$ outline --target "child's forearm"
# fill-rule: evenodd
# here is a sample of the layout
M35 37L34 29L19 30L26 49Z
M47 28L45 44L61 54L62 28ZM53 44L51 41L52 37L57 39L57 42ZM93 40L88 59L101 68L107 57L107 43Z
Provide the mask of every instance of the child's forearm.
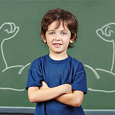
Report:
M66 93L70 93L71 89L71 86L68 84L64 84L53 88L43 88L39 89L38 87L29 87L28 90L28 95L30 102L34 102L32 103L37 102L42 102L50 100L55 98L61 95Z
M76 107L79 107L81 104L83 99L83 95L84 95L82 91L74 91L73 93L65 94L62 95L56 98L56 100L64 104Z

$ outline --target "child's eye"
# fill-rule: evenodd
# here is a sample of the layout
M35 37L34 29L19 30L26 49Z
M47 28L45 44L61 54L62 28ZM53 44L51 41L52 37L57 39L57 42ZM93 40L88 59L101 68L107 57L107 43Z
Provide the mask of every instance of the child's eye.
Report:
M55 33L53 32L48 33L51 35L52 35Z
M62 35L66 35L66 33L64 32L62 32Z

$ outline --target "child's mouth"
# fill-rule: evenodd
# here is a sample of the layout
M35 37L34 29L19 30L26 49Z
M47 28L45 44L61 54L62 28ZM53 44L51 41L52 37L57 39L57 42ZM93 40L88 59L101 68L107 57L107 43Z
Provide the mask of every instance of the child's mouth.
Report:
M63 44L59 43L53 43L53 45L57 48L58 48Z

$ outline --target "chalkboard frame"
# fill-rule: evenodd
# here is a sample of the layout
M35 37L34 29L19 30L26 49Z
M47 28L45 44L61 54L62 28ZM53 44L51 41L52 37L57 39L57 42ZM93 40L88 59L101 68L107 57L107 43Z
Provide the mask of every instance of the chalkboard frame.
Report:
M33 107L0 107L0 115L34 115L34 112L35 108ZM115 110L105 110L99 109L101 110L96 110L84 109L85 115L115 115Z

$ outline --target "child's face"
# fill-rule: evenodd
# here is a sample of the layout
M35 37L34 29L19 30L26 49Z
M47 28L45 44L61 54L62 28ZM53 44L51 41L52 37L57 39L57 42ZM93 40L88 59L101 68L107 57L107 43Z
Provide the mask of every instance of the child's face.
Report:
M42 36L43 39L45 43L46 41L50 51L50 53L65 53L65 55L69 44L70 41L71 43L74 41L70 40L71 34L70 30L65 26L66 27L63 27L63 23L60 23L59 27L57 28L56 29L57 25L57 21L55 21L50 25L48 27L48 31L47 29L45 38Z

